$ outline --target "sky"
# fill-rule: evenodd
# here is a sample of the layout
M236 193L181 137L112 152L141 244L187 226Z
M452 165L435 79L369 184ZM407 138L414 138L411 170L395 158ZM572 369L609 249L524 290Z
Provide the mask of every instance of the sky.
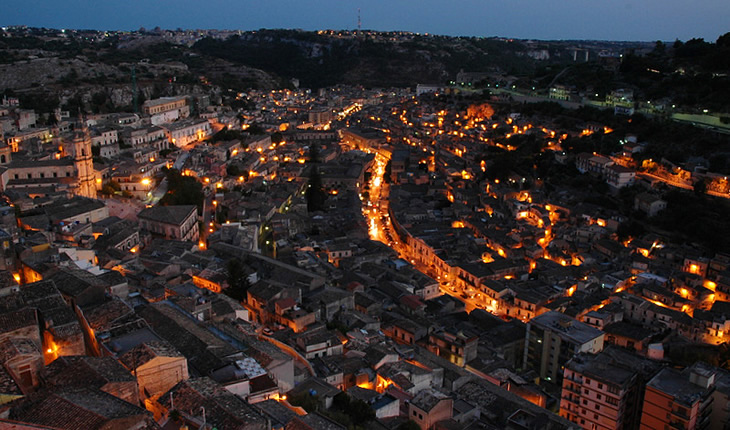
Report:
M150 29L158 26L164 29L229 29L256 30L262 28L295 28L307 30L336 29L356 29L359 8L363 28L383 31L396 30L455 36L509 37L523 39L561 40L578 39L644 41L662 41L686 40L697 37L713 42L721 35L730 31L730 0L377 0L94 0L0 0L0 26L23 25L35 27L110 30L134 30L144 27Z

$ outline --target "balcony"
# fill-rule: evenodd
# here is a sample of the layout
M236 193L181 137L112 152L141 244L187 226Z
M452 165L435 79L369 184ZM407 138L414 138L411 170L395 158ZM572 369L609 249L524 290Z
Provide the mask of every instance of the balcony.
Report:
M685 430L687 429L686 425L680 422L672 422L668 425L672 428L678 429L681 430Z
M581 394L581 391L579 386L571 385L573 384L563 385L563 389L573 393L580 394Z
M580 397L578 396L568 396L566 397L562 397L562 400L578 405L580 400Z
M672 410L672 415L674 415L678 417L683 420L689 420L690 417L687 414L686 410L682 411L680 410Z

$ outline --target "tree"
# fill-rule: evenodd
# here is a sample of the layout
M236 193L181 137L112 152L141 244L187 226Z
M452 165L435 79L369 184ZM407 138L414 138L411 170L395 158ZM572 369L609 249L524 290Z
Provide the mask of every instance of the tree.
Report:
M296 395L289 398L289 403L295 406L299 406L303 408L308 412L313 412L319 410L319 396L315 395L305 392Z
M241 173L240 168L235 164L229 164L226 169L226 173L230 176L239 176Z
M371 421L375 419L375 413L371 407L365 402L359 399L355 399L350 401L349 407L346 411L351 418L353 422L358 423L363 423Z
M408 420L408 421L402 424L398 427L398 430L421 430L420 426L414 421L412 420Z
M392 167L392 163L389 159L385 167L383 181L388 184L392 183L391 182Z
M729 32L722 35L717 39L716 44L720 47L730 47L730 32Z
M247 292L249 285L248 277L244 269L243 262L237 258L232 258L226 263L227 273L227 280L229 287L224 290L224 294L240 302L242 302L247 296Z
M664 56L666 49L666 48L665 44L661 41L656 41L655 46L652 52L652 54L659 56Z
M708 180L706 179L702 179L695 183L693 189L696 195L702 195L706 193L708 184Z
M113 180L110 180L103 185L100 191L103 194L108 195L112 195L121 190L121 187L119 183Z
M307 202L307 208L308 212L323 211L324 209L324 204L327 196L322 186L321 177L316 166L313 166L311 170L306 192L305 195Z
M168 182L168 191L160 201L160 205L197 205L200 212L205 197L202 189L202 185L193 177L189 176L182 176L178 170L174 169L167 169L166 174Z
M616 232L619 239L621 240L625 240L629 238L634 238L642 236L645 232L644 226L640 223L634 220L630 220L619 224Z
M314 143L310 146L309 151L309 160L307 160L311 163L319 163L319 147L317 143Z

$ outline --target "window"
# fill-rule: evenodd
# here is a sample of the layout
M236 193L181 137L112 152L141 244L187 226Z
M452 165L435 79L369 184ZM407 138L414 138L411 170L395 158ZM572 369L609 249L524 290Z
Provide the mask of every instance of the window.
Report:
M32 178L32 174L30 173L28 173L27 176L28 179L31 179Z
M600 405L598 404L595 405L595 410L600 410Z
M602 383L598 383L598 389L603 389L603 385Z

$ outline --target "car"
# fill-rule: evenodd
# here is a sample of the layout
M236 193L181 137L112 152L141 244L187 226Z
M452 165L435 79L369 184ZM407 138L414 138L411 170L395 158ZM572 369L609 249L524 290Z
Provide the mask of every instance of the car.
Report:
M267 336L269 336L273 335L273 331L268 327L264 327L266 328L263 328L262 333Z

